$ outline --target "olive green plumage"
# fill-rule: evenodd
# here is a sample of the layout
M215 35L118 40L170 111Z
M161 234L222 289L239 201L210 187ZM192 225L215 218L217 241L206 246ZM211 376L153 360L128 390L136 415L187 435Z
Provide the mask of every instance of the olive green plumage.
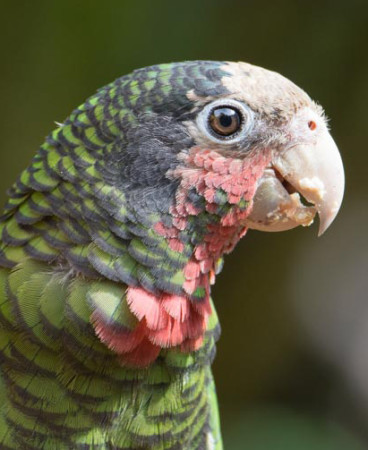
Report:
M0 449L188 449L221 448L215 392L210 367L218 334L218 321L213 308L201 348L195 352L185 353L176 348L162 350L157 360L146 369L126 366L97 338L90 316L97 311L118 328L134 328L136 319L126 304L126 287L138 284L151 291L178 292L183 282L182 268L196 244L183 237L184 251L173 251L165 239L152 231L152 224L157 221L163 207L152 208L152 200L135 208L131 195L144 187L144 181L133 187L134 174L124 173L124 157L128 160L134 149L125 150L140 143L139 125L159 117L161 109L172 110L171 119L180 107L183 114L190 114L194 106L183 93L191 87L190 75L195 72L205 85L201 89L221 89L219 63L156 66L120 79L101 90L78 109L46 139L31 163L11 189L0 226L0 344L1 366L0 391ZM176 142L184 145L188 136L179 133ZM211 82L204 73L209 70L214 71ZM163 185L163 191L170 191L170 185Z
M209 405L210 399L215 396L211 373L208 365L201 366L201 360L205 361L216 321L214 316L209 326L207 342L197 354L188 355L172 350L163 352L161 359L148 369L125 368L118 364L114 354L97 340L89 321L94 298L118 322L127 327L134 318L127 315L128 308L119 308L124 299L124 288L112 282L104 281L91 282L83 279L67 279L64 272L55 272L47 264L29 259L12 270L2 269L0 273L2 298L1 311L2 324L6 332L1 333L2 366L3 382L9 392L4 402L1 423L1 448L43 448L47 449L90 448L161 448L178 448L177 441L185 448L186 439L190 436L191 448L201 448L203 437L200 432L209 419L217 424L215 405Z

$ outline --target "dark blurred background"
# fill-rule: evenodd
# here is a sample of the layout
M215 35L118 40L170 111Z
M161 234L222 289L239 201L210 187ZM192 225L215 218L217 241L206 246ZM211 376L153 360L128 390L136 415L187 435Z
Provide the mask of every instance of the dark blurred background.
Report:
M366 234L368 216L366 175L368 162L368 4L367 0L333 1L170 0L142 1L39 1L1 1L0 137L0 201L4 202L6 189L27 164L46 134L99 87L136 68L156 63L192 59L243 60L280 72L302 87L325 108L345 165L347 184L343 208L330 230L317 240L317 226L276 234L250 232L227 261L213 293L220 317L223 331L214 368L218 389L226 450L248 449L255 450L368 449L368 246Z

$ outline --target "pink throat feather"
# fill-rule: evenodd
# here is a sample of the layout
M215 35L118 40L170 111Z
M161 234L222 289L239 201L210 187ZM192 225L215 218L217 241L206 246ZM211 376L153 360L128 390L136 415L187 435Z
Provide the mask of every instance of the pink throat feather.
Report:
M183 251L185 245L180 241L179 233L187 228L189 217L203 213L203 209L198 209L188 198L189 191L194 188L199 195L205 199L205 211L209 214L216 214L219 206L215 198L220 189L226 197L227 209L215 225L208 225L205 231L203 242L196 246L192 255L184 269L183 295L165 293L157 296L139 287L128 287L126 297L131 312L138 320L137 326L131 331L117 332L100 317L95 314L92 318L96 333L105 344L118 355L122 364L137 367L146 367L156 359L162 349L176 347L185 352L198 350L202 344L211 312L210 297L210 285L215 282L216 267L221 257L225 254L231 252L238 241L246 233L245 220L250 212L252 201L257 185L257 181L270 161L270 155L264 151L249 155L245 158L224 156L216 151L194 147L181 159L182 165L170 173L170 177L180 180L175 203L171 208L172 226L168 227L161 222L157 222L154 228L157 234L165 238L171 249L179 253ZM190 298L200 288L205 294L203 300L196 302Z

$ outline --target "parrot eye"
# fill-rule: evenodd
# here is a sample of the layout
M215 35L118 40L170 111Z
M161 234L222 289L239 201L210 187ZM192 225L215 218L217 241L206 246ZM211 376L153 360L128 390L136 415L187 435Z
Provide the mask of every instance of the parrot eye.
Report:
M236 109L228 107L218 107L213 109L211 114L209 118L209 124L213 131L219 135L224 136L229 136L233 134L238 131L241 125L242 118L240 114Z
M197 119L197 124L206 137L217 143L226 144L233 144L241 140L251 130L253 123L253 112L244 103L231 99L220 99L208 104L200 113Z

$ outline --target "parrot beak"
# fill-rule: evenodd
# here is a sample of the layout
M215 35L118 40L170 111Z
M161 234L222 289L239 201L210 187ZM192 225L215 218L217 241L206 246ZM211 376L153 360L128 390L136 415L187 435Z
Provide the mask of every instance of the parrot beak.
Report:
M253 206L250 214L247 219L247 227L264 231L282 231L294 228L299 225L307 226L313 223L314 215L318 213L320 222L319 229L319 236L323 234L335 218L341 205L344 191L344 171L342 161L337 146L325 126L320 132L313 144L299 144L276 153L273 158L270 165L265 171L259 182L253 201ZM306 206L301 202L300 193L311 205Z

